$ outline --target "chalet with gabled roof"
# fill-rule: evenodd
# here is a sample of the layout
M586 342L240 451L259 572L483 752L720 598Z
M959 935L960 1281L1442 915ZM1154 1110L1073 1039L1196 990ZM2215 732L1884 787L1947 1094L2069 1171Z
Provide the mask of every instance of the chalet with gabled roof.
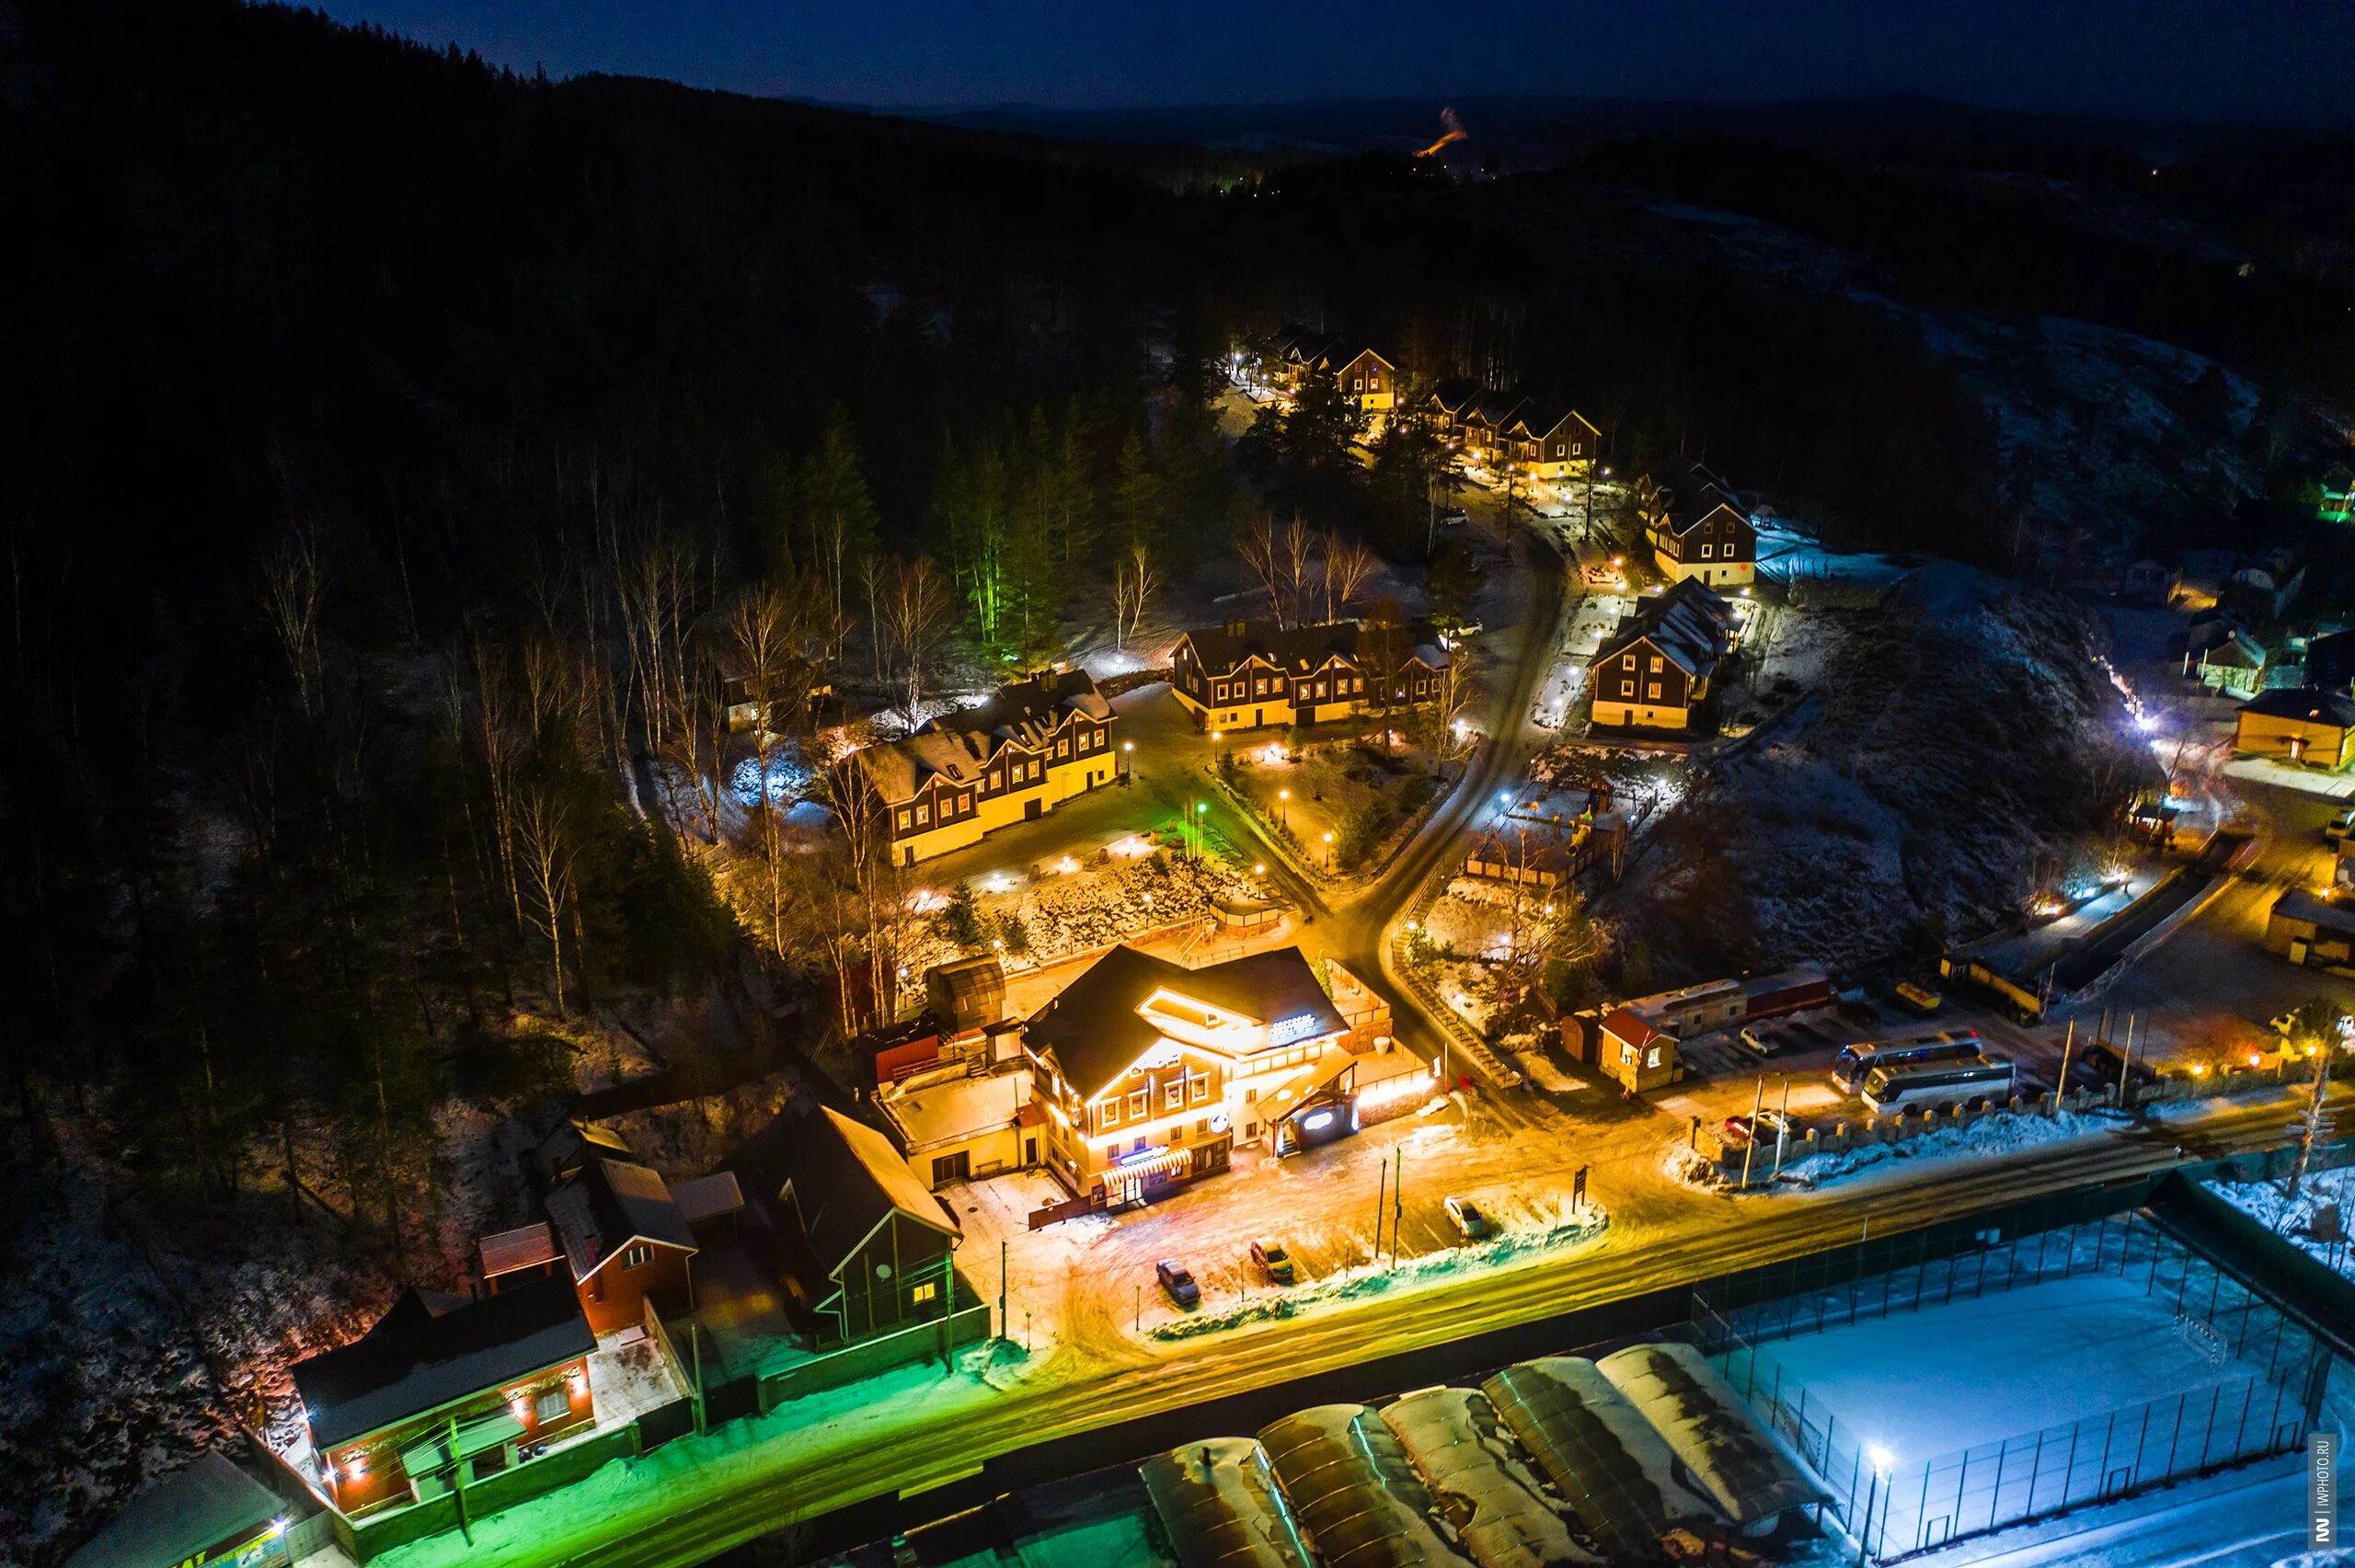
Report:
M1550 480L1586 475L1597 456L1601 441L1599 429L1566 402L1532 400L1523 402L1499 434L1499 450L1503 460L1533 477Z
M1647 536L1660 571L1672 581L1693 580L1716 588L1745 588L1754 582L1757 544L1755 525L1733 491L1706 469L1694 464L1680 488L1652 487L1642 509Z
M1664 593L1645 601L1605 638L1588 665L1593 723L1597 727L1680 731L1689 728L1694 709L1706 698L1717 668L1735 643L1735 620L1728 602L1696 579L1683 579Z
M1123 945L1106 954L1024 1024L1024 1047L1033 1072L1031 1100L1047 1109L1047 1164L1074 1193L1110 1206L1147 1198L1166 1187L1227 1169L1233 1145L1268 1139L1281 1152L1327 1129L1344 1130L1355 1083L1347 1022L1304 956L1294 946L1193 969Z
M1172 691L1200 729L1226 731L1309 724L1427 703L1434 698L1452 657L1430 628L1346 622L1282 628L1262 622L1233 622L1222 627L1190 629L1180 637L1173 655Z
M730 1161L779 1247L784 1271L817 1315L816 1342L822 1346L856 1342L907 1325L940 1320L972 1299L954 1269L953 1254L963 1235L955 1216L916 1179L883 1133L828 1108L803 1104L788 1108L753 1137Z
M909 865L979 841L986 834L1016 822L1040 818L1063 801L1116 778L1115 712L1086 671L1070 670L1008 685L981 705L940 715L909 738L864 747L838 763L839 797L879 818L892 860Z

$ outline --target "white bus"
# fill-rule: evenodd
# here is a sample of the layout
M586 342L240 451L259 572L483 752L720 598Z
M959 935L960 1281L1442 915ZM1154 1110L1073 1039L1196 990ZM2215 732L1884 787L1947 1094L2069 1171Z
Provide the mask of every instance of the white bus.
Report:
M1966 1104L1983 1097L1992 1104L2009 1099L2015 1082L2015 1064L2003 1059L1979 1059L1966 1061L1944 1061L1874 1068L1866 1079L1862 1097L1876 1114L1922 1104L1945 1105Z
M1852 1043L1841 1048L1831 1070L1835 1083L1844 1093L1855 1093L1876 1067L1970 1059L1980 1055L1982 1043L1976 1029L1929 1033L1883 1041Z

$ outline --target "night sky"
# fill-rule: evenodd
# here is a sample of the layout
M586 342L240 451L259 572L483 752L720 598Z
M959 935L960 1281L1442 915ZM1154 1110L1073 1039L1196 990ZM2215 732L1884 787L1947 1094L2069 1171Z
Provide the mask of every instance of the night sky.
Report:
M1394 0L1199 0L1145 5L1109 0L324 0L327 12L344 21L367 19L436 46L454 40L496 63L562 75L595 71L650 75L733 90L875 106L969 107L1017 101L1058 109L1298 101L1344 97L1467 98L1501 94L1752 100L1907 91L1998 108L2115 114L2167 120L2343 126L2355 123L2355 6L2332 0L1932 0L1911 6L1855 1L1488 0L1472 6Z

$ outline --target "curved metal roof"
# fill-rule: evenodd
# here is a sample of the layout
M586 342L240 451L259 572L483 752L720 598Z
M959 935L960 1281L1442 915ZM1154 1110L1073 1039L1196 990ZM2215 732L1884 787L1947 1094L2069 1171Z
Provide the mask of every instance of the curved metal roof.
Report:
M1306 1545L1258 1441L1248 1438L1223 1437L1188 1445L1145 1460L1139 1472L1182 1568L1313 1568Z
M1276 1476L1296 1512L1317 1557L1328 1568L1467 1568L1467 1562L1435 1525L1437 1501L1414 1470L1396 1436L1376 1414L1363 1405L1336 1404L1305 1409L1263 1427L1258 1437Z
M1597 1544L1615 1561L1656 1554L1662 1536L1691 1524L1722 1525L1726 1518L1709 1499L1679 1481L1674 1451L1589 1359L1556 1356L1499 1370L1482 1384L1502 1420L1531 1454Z

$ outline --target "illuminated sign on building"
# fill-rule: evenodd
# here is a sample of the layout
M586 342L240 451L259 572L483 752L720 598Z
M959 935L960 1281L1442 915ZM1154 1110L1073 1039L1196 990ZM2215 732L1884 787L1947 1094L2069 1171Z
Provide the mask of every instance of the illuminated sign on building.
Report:
M1270 1044L1281 1045L1311 1036L1320 1032L1318 1016L1313 1013L1302 1013L1278 1021L1269 1026L1269 1036Z

